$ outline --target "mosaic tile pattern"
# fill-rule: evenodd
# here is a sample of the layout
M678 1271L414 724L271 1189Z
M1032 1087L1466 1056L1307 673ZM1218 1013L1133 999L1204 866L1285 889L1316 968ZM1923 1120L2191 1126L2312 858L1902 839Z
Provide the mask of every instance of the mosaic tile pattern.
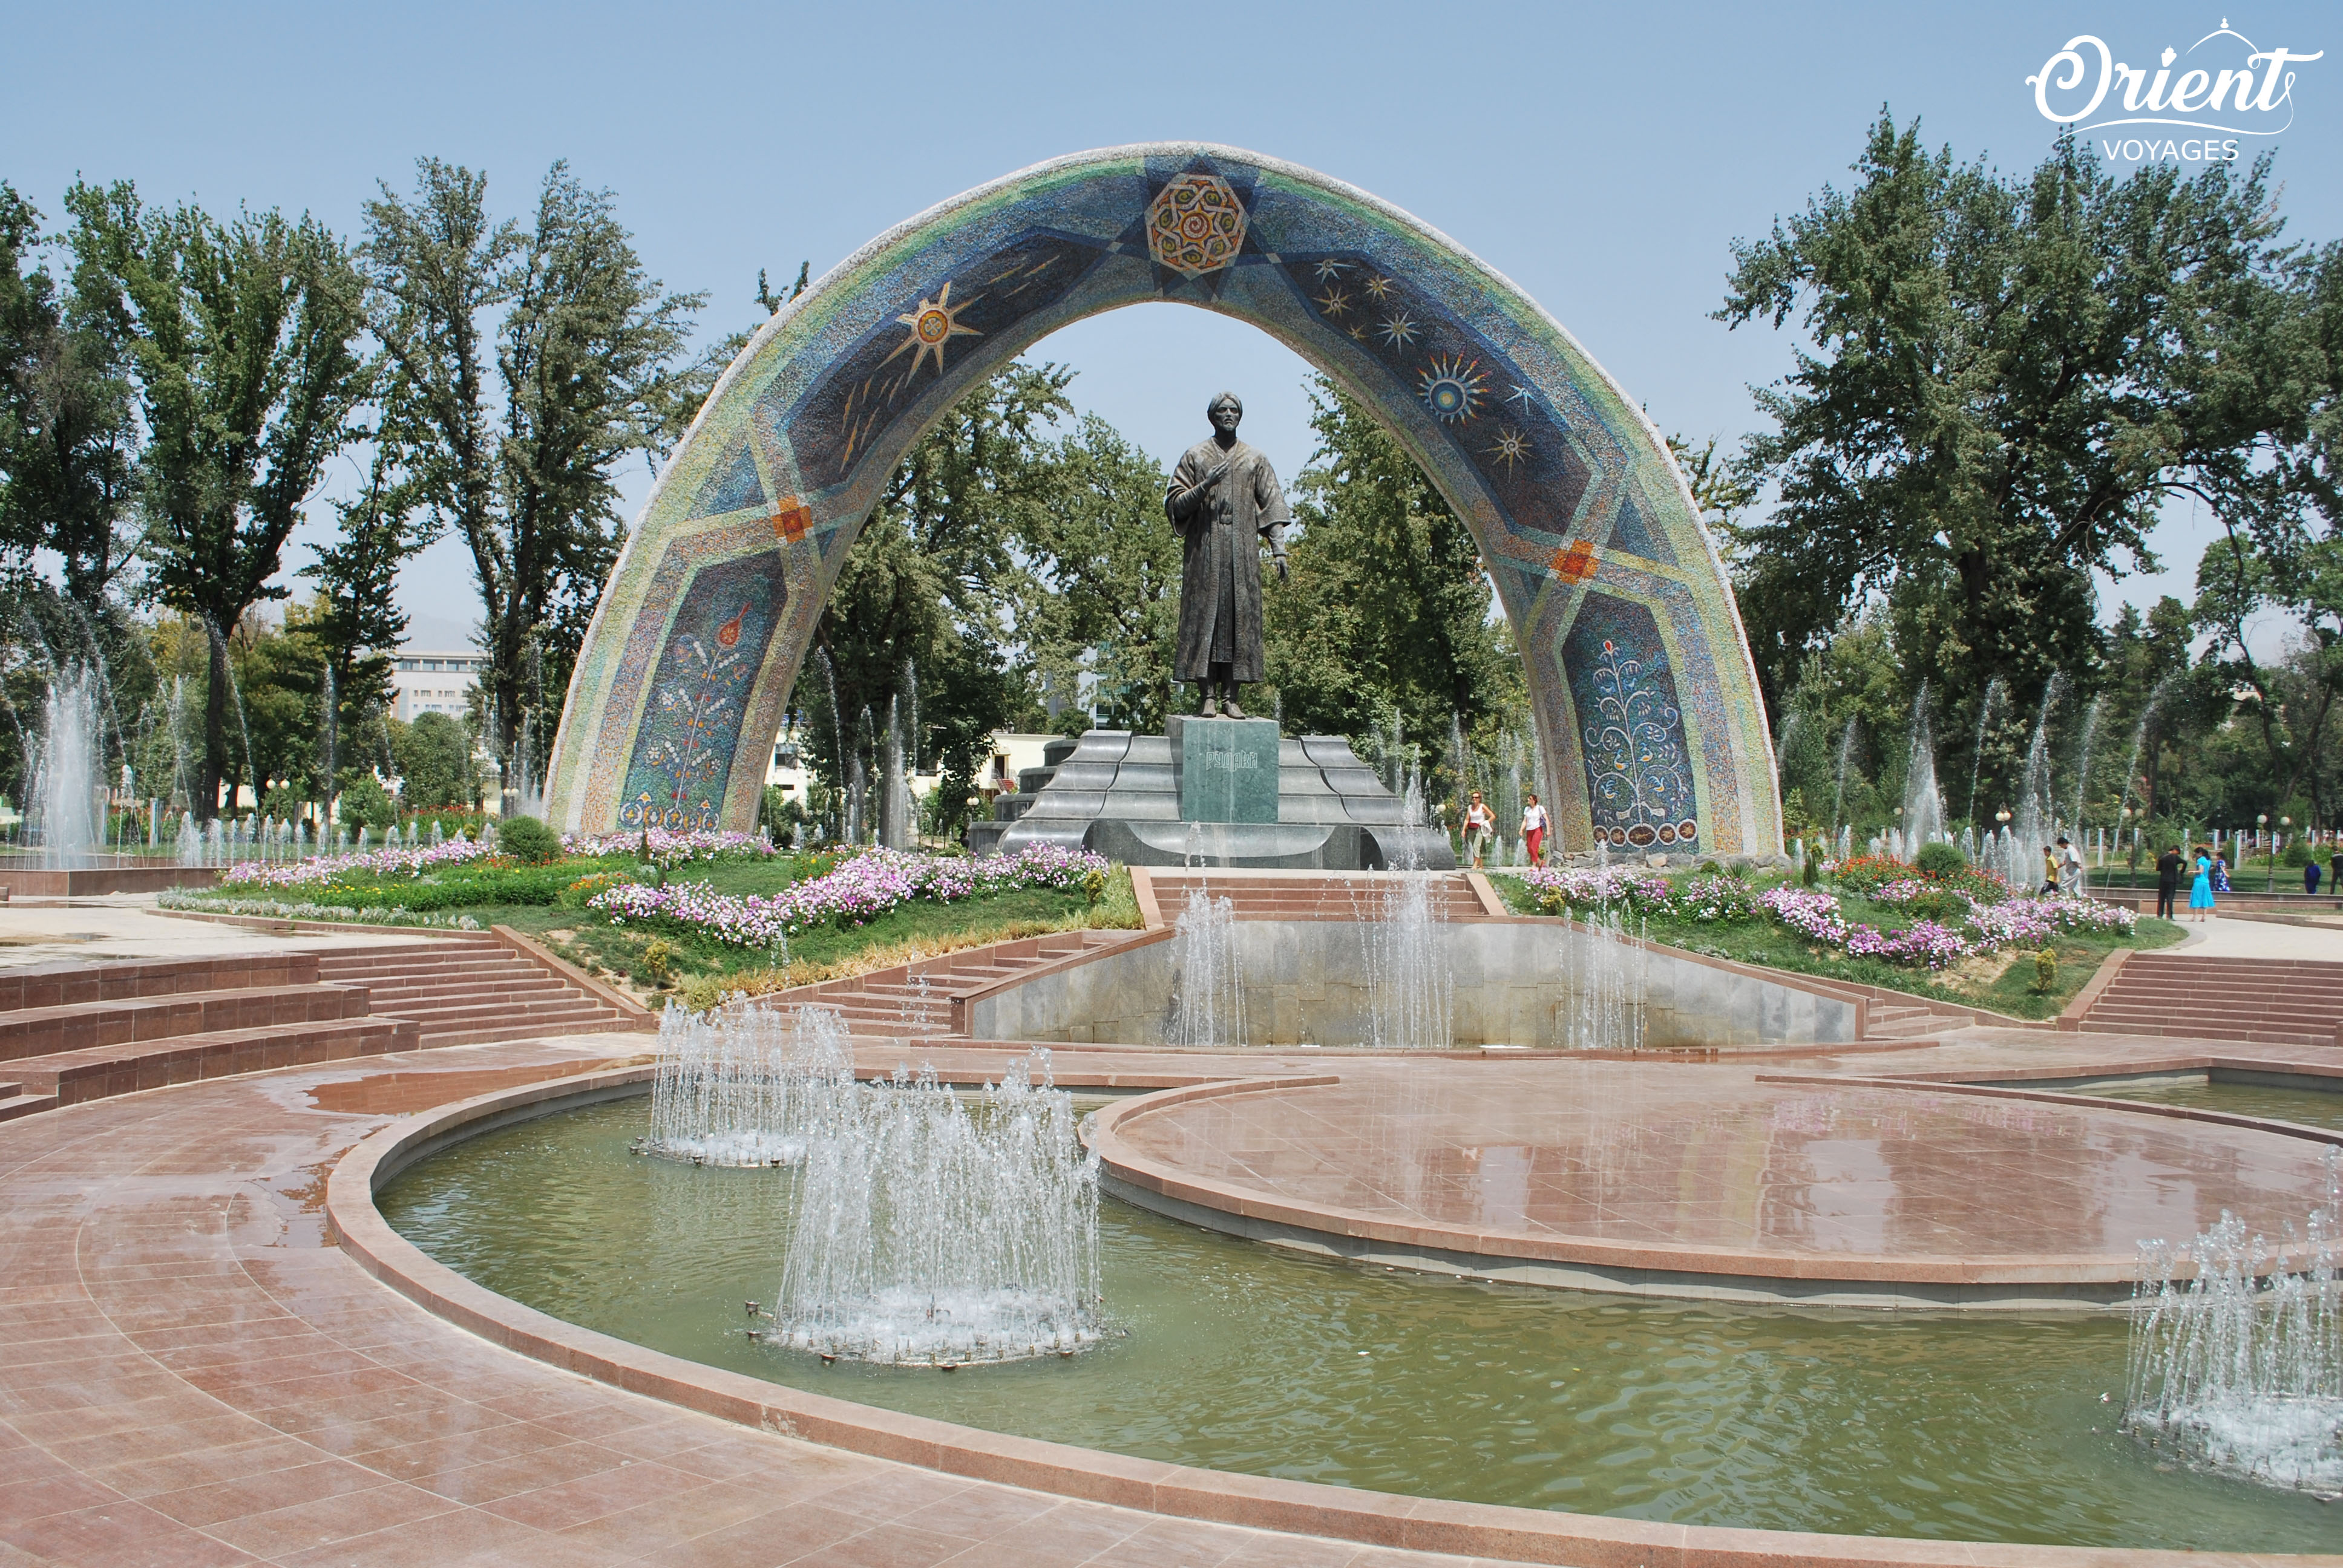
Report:
M1728 582L1655 429L1562 327L1500 275L1405 214L1326 176L1257 155L1199 144L1161 144L1083 154L1031 168L953 199L872 241L765 327L729 372L655 490L617 566L580 658L551 768L548 813L559 827L600 831L645 819L752 824L772 732L843 556L902 452L964 393L1051 331L1093 314L1149 300L1189 303L1249 320L1288 344L1370 406L1431 474L1476 536L1523 653L1562 840L1751 854L1780 849L1779 808L1765 721ZM1623 739L1601 707L1630 664L1637 685Z

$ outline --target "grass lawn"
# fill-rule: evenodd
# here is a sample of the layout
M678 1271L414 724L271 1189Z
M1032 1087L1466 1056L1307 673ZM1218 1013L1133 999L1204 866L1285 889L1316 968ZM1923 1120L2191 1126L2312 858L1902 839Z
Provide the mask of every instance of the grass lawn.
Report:
M2051 948L2057 955L2057 984L2046 990L2036 990L2033 950L2010 950L1973 958L1939 971L1834 953L1765 919L1717 923L1654 920L1643 931L1651 940L1702 955L1886 989L2030 1020L2054 1018L2089 980L2107 955L2119 948L2156 949L2175 944L2186 934L2175 922L2142 916L2129 936L2059 934ZM1839 891L1845 919L1889 930L1909 923L1903 911ZM1491 881L1515 913L1543 913L1520 876L1493 875Z

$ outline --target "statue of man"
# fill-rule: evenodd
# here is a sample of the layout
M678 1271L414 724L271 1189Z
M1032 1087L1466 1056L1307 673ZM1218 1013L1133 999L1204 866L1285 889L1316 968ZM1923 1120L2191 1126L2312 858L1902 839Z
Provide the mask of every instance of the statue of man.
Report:
M1167 488L1165 510L1183 546L1182 585L1173 678L1202 685L1202 717L1244 718L1237 701L1237 686L1263 679L1264 664L1259 546L1265 538L1282 581L1289 572L1282 529L1292 519L1279 481L1265 456L1236 437L1242 405L1233 393L1222 392L1207 407L1214 434L1182 455Z

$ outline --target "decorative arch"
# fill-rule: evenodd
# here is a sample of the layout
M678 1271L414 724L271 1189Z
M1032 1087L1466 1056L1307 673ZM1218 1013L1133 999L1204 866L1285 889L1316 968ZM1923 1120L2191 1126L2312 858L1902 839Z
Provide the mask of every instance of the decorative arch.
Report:
M962 396L1051 331L1100 312L1151 300L1188 303L1251 322L1282 340L1367 405L1425 468L1476 538L1521 649L1563 843L1730 853L1778 853L1781 819L1766 721L1730 584L1657 429L1563 327L1506 278L1408 214L1317 172L1230 147L1179 142L1086 152L1041 165L960 196L879 236L771 319L729 367L659 481L614 569L580 653L548 771L548 818L568 830L754 825L771 743L828 592L880 488L906 449Z

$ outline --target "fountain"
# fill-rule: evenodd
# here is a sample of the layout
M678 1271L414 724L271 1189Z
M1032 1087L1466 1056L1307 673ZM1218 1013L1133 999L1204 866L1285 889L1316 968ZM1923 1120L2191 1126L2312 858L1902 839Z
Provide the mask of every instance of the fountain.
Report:
M805 1155L770 1337L775 1343L823 1356L896 1365L954 1366L1074 1353L1100 1336L1098 1161L1077 1143L1071 1095L1049 1087L1046 1052L1038 1052L970 1101L939 1082L932 1071L843 1089Z
M1944 836L1945 814L1936 773L1933 738L1926 711L1927 684L1924 679L1915 701L1908 738L1908 761L1901 825L1906 854Z
M1232 903L1227 897L1213 898L1201 886L1190 890L1185 908L1175 923L1175 974L1171 1026L1165 1030L1170 1043L1183 1047L1243 1046L1246 1042L1242 979L1238 956Z
M642 1145L643 1152L704 1164L752 1167L801 1161L811 1130L830 1120L836 1098L852 1080L843 1026L830 1010L733 1007L695 1015L671 1004L663 1015L649 1134Z
M2328 1493L2343 1490L2343 1251L2338 1245L2336 1151L2327 1153L2330 1202L2310 1215L2307 1238L2277 1254L2228 1211L2186 1250L2195 1271L2184 1287L2174 1280L2179 1255L2160 1241L2142 1243L2142 1274L2134 1302L2124 1429L2183 1460L2266 1484Z
M53 676L45 702L45 729L35 762L33 799L41 820L43 863L53 868L86 864L104 842L99 804L103 765L97 673L86 666L74 665Z
M1432 877L1427 873L1404 871L1375 876L1376 890L1367 894L1359 922L1362 971L1367 980L1369 1027L1365 1046L1383 1050L1449 1050L1453 1044L1453 982L1440 929L1444 917L1432 900Z
M1837 752L1833 807L1832 810L1834 829L1840 831L1844 840L1845 826L1843 815L1843 809L1845 779L1850 764L1855 741L1857 719L1851 715L1844 729Z
M1558 1044L1571 1050L1628 1051L1643 1050L1646 1037L1649 950L1628 934L1623 912L1606 902L1578 922L1574 940L1563 944L1560 960L1564 994L1557 1009Z

